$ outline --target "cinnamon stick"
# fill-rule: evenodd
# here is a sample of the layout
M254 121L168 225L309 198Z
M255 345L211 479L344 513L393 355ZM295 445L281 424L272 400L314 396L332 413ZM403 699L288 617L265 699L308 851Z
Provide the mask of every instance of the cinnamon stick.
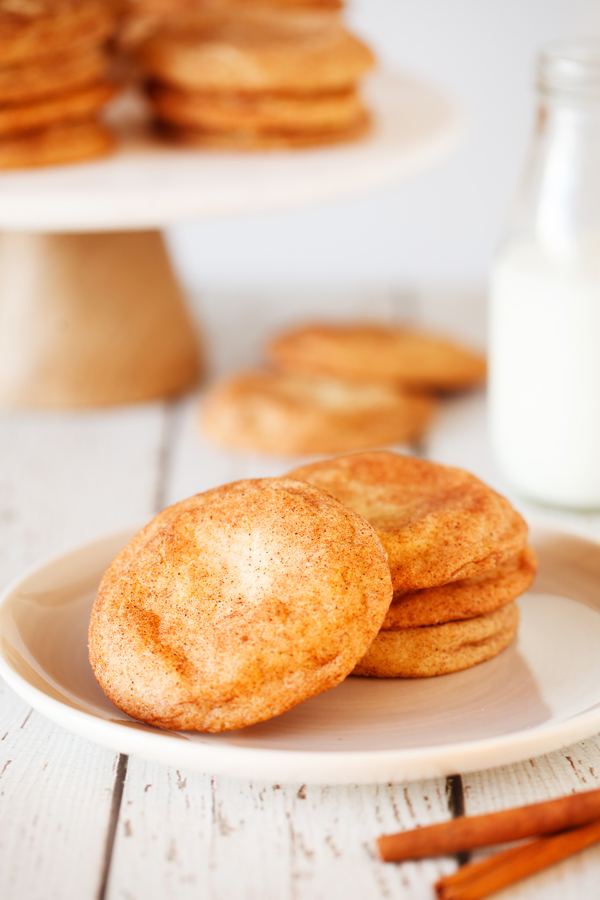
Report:
M480 900L502 889L600 841L600 819L578 828L556 835L539 839L495 855L481 862L469 864L458 870L455 874L440 879L435 886L439 900Z
M455 853L480 847L520 840L527 837L554 833L585 824L600 817L600 789L492 814L471 817L460 817L441 824L425 827L402 833L380 837L377 843L383 861L399 861Z

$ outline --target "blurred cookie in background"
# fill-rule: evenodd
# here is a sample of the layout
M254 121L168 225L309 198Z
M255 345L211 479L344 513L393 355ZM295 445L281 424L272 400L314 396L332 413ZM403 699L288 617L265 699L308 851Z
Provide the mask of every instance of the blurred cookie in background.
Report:
M261 452L275 455L332 453L363 449L418 440L426 430L434 413L436 404L432 397L408 392L394 386L368 383L353 385L332 379L298 375L289 375L258 371L242 373L216 384L208 393L202 408L202 426L207 435L218 444L229 448Z
M66 122L91 119L105 103L115 95L115 88L108 83L100 82L74 91L40 99L29 104L5 104L0 107L0 138L19 134L36 132L47 127Z
M105 46L116 28L117 6L108 0L0 0L0 168L12 168L51 165L88 159L108 153L114 143L110 133L98 120L99 111L114 96L115 88L106 77L110 59Z
M127 8L119 29L119 46L126 51L131 51L138 47L168 20L199 11L230 9L239 11L261 9L279 12L292 12L300 10L309 10L336 15L343 7L341 0L122 0Z
M374 57L367 46L344 28L337 16L313 10L285 10L239 3L232 6L214 7L166 20L138 49L138 59L149 83L149 97L155 118L172 140L204 146L244 149L294 148L350 140L363 135L368 127L369 116L357 90L360 78L374 66Z
M289 133L281 132L244 131L228 132L206 131L161 123L157 124L157 133L181 146L194 147L205 150L242 151L280 151L310 149L353 141L365 135L369 129L369 118L365 117L354 125L346 129L319 132L311 131Z
M106 0L0 0L0 60L3 67L22 63L45 57L49 58L71 50L100 45L111 35L114 26L115 10L112 4Z
M141 48L139 55L149 75L156 80L183 90L203 92L233 91L243 93L270 92L300 94L334 92L354 86L359 78L374 65L374 57L366 45L347 31L336 18L312 12L281 13L270 9L250 7L242 11L236 9L208 10L174 18Z
M351 130L364 127L367 121L366 113L356 88L348 88L335 93L317 94L273 94L199 93L184 92L165 86L156 86L151 89L150 94L155 113L161 122L168 122L192 133L211 136L230 136L234 145L238 136L238 144L248 143L248 137L253 136L258 147L261 138L265 145L271 136L276 139L291 138L289 146L300 145L303 138L318 144L320 138L326 139L328 135L348 135Z
M321 375L352 381L378 381L403 385L414 389L444 392L467 389L484 383L486 376L486 362L483 355L449 340L407 327L383 325L365 322L348 324L313 323L293 329L274 338L268 348L268 359L273 366L287 373Z
M125 6L125 13L135 32L136 22L157 23L186 13L202 11L213 9L233 9L242 10L262 8L280 11L294 11L300 9L324 12L337 12L343 8L342 0L115 0Z
M226 8L241 10L260 8L274 9L279 11L305 9L309 9L321 11L336 11L342 9L343 3L339 0L124 0L132 13L137 14L153 15L165 18L187 12L202 11L209 9L222 9Z
M93 120L58 125L38 131L0 139L0 168L8 169L47 166L82 161L106 155L112 150L114 143L112 135L102 124Z
M407 328L362 322L345 324L316 323L298 327L274 337L267 346L267 370L241 373L217 383L207 394L200 423L208 436L223 447L275 454L341 453L417 442L427 435L442 394L474 387L485 381L486 365L484 356L443 338ZM223 140L234 141L233 135L223 135Z
M49 97L80 89L101 81L105 76L107 68L107 54L103 47L97 46L88 47L84 46L53 56L50 64L47 58L40 58L14 65L0 68L0 109L13 105L28 104Z

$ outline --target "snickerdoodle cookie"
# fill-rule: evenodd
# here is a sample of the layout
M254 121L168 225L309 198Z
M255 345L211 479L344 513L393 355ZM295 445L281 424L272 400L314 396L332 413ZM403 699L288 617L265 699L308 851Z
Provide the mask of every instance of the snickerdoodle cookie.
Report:
M527 542L527 526L523 519L506 500L474 476L462 470L387 451L377 451L344 456L295 469L288 477L307 481L327 491L364 517L373 525L387 551L395 592L414 591L472 577L495 569L520 552Z
M135 718L165 728L219 732L265 720L342 681L364 655L381 626L393 594L385 553L372 527L352 511L312 485L289 479L246 480L214 489L181 502L159 514L116 558L102 581L93 610L89 632L90 661L100 684L112 702Z
M341 0L137 0L131 12L138 15L152 15L164 18L200 10L224 8L233 8L239 11L257 8L294 11L300 9L308 9L321 11L339 10L342 6Z
M102 124L92 120L85 120L60 124L41 130L0 138L0 169L27 168L73 163L107 155L114 147L114 137Z
M140 47L139 58L147 74L156 80L184 91L217 92L229 91L247 93L257 92L320 93L335 92L353 86L361 76L374 65L372 52L358 39L345 30L334 17L326 17L308 12L280 15L249 9L242 12L236 9L192 14L168 21Z
M494 570L471 578L413 592L395 595L383 625L382 630L427 626L476 617L493 611L513 601L528 589L533 582L537 569L537 559L531 547L527 546L519 554Z
M312 149L360 140L368 134L370 126L370 117L366 114L363 120L349 128L326 131L272 132L259 129L245 129L228 132L201 130L172 125L165 123L157 123L156 131L158 135L172 143L185 147L209 150L239 152L261 152Z
M90 121L96 112L115 95L115 87L107 82L85 87L73 92L52 97L40 99L33 103L0 106L0 137L11 136L28 132L39 132L51 126L72 121Z
M209 10L227 10L240 13L259 10L277 13L287 12L292 14L301 10L316 12L321 14L336 15L343 5L339 0L137 0L133 3L125 1L127 10L120 27L118 42L126 50L134 49L139 46L154 33L160 30L164 22L181 16L199 11L205 13Z
M515 603L510 603L492 612L474 618L426 627L403 628L381 631L365 655L355 668L353 674L383 678L392 677L414 678L443 675L472 667L497 655L509 645L516 635L519 621L519 611Z
M443 391L462 389L483 383L486 373L486 363L481 355L445 339L434 337L409 328L362 323L347 325L310 324L285 333L272 340L269 350L271 363L283 371L327 376L359 381L364 380L394 382L417 389Z
M154 86L150 92L155 112L160 120L181 127L219 134L223 133L292 134L300 136L307 134L325 134L354 128L365 120L366 112L357 90L351 87L335 93L321 94L244 94L228 92L209 93L185 92L169 87Z
M231 150L282 150L308 148L355 140L367 134L371 120L357 89L358 81L375 63L369 47L345 29L337 15L319 4L307 9L278 3L228 2L216 3L212 0L193 11L160 17L151 25L148 38L140 42L137 56L148 83L149 100L158 133L169 140L201 148Z
M202 426L207 435L222 446L276 454L333 453L407 442L419 438L429 423L435 407L435 401L430 397L406 392L394 386L374 383L354 385L329 379L313 378L257 371L239 374L219 383L209 391L202 408Z
M0 0L0 66L5 67L44 57L51 57L64 52L67 47L71 49L101 44L110 34L114 25L114 11L106 0Z
M107 69L107 54L101 47L93 47L60 54L55 57L0 68L0 104L26 104L52 95L68 93L87 85L102 81Z
M117 17L117 0L0 0L0 169L51 165L81 161L103 155L112 149L114 142L99 120L100 109L116 94L116 88L105 79L109 56L105 44L115 28Z

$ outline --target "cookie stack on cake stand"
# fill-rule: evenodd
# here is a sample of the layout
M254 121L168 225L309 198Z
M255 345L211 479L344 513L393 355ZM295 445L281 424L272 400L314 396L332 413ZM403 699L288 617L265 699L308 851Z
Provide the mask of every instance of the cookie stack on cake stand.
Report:
M167 147L150 138L135 112L124 103L112 111L120 148L111 158L75 165L0 173L0 405L7 407L65 408L108 405L160 398L181 392L195 383L203 366L198 337L164 245L161 228L183 221L287 208L344 196L406 178L443 158L458 142L461 119L454 105L439 91L410 77L380 72L365 87L367 102L375 117L371 135L356 143L301 152L251 154L208 152Z

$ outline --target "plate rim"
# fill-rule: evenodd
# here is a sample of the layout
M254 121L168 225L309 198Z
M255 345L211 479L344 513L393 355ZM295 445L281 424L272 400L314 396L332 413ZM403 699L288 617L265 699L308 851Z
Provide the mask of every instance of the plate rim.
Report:
M551 725L542 724L496 737L424 747L364 750L295 750L247 747L217 743L204 744L183 739L181 734L161 730L149 731L144 723L111 721L71 706L47 694L15 670L5 655L3 643L3 628L0 620L0 676L22 699L52 722L84 738L116 752L216 775L263 780L274 783L338 784L381 783L439 777L491 768L554 751L591 735L600 729L600 706ZM43 570L69 556L122 536L125 541L139 530L139 524L120 528L45 556L13 578L0 594L0 613L23 583ZM532 531L584 540L600 549L600 541L576 530L561 528L541 517L528 517ZM167 757L179 756L178 762ZM279 777L272 775L275 768Z

